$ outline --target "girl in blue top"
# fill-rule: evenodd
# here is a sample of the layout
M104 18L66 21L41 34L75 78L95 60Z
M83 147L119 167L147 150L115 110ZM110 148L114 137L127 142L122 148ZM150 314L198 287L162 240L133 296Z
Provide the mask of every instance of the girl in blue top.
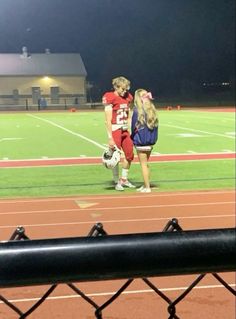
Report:
M150 171L148 163L150 155L154 145L157 141L158 137L158 118L155 106L152 102L153 98L151 93L143 89L139 89L135 91L134 102L134 107L132 116L131 127L131 137L135 146L141 167L143 177L144 185L140 187L137 191L144 193L151 193L150 182Z

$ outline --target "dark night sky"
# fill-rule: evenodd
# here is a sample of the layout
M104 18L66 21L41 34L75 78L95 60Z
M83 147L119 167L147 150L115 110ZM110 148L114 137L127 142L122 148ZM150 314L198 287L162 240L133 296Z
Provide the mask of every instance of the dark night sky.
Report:
M45 48L50 48L51 52L79 52L83 58L88 74L89 79L98 83L101 88L110 88L110 81L113 76L124 75L131 79L133 86L143 87L168 94L168 90L177 90L184 81L200 82L207 81L231 81L235 76L234 62L235 54L235 0L230 0L0 0L0 53L20 53L23 46L27 46L30 53L43 52Z

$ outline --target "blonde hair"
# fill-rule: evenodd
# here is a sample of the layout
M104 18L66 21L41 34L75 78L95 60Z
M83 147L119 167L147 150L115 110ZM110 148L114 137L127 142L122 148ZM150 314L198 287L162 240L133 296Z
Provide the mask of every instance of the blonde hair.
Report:
M125 87L128 91L130 88L130 81L124 77L122 76L118 77L117 77L113 79L112 80L112 84L114 89L119 88L121 86Z
M134 102L134 104L137 108L138 114L137 125L140 126L147 125L148 128L152 130L153 129L158 126L158 118L156 109L150 98L144 96L149 93L144 89L139 89L135 91Z

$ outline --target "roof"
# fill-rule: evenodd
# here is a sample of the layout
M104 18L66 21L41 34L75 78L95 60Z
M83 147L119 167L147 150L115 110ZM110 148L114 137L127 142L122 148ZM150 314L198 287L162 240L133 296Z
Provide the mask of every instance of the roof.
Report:
M80 54L76 53L46 53L26 55L24 54L7 54L3 53L5 54L0 54L0 76L65 76L86 76L87 74L85 67Z

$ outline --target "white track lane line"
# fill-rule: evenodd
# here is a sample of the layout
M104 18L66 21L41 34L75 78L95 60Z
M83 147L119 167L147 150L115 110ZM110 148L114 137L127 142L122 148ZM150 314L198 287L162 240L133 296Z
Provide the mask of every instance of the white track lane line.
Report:
M96 195L92 196L90 195L84 196L62 197L48 197L44 198L24 199L6 199L0 200L0 204L11 203L15 204L20 203L27 203L48 202L52 202L57 201L55 202L82 200L97 200L102 199L100 200L107 199L128 199L139 198L140 200L140 194L131 195L121 195L120 193L116 195ZM234 194L235 196L235 190L223 191L219 190L221 191L204 191L190 192L192 191L184 192L171 192L169 193L165 192L161 193L157 193L145 194L145 198L152 197L175 197L182 196L205 195L215 195Z
M102 224L106 224L123 223L121 224L128 223L151 222L162 221L167 221L171 219L173 217L161 217L159 218L134 219L106 220L100 220L99 218L99 222L102 222ZM48 224L24 224L24 227L53 227L58 226L56 227L62 226L62 227L66 226L83 225L92 225L98 221L95 218L93 221L77 222L52 223ZM223 215L209 215L189 216L175 216L175 218L183 220L193 219L197 219L228 218L235 218L235 214L225 214ZM0 229L15 228L19 226L20 225L3 225L5 226L0 226Z
M130 290L122 292L123 295L141 294L150 293L155 293L154 291L150 289L145 289L147 290ZM65 299L82 298L81 296L77 295L61 295L63 296L48 297L47 300L49 301ZM109 292L95 293L89 293L85 296L92 297L109 296L113 296L116 292L117 291L113 291ZM193 288L193 290L198 289L211 289L226 288L222 285L206 285L202 286L197 286ZM41 298L25 298L23 299L12 299L8 302L17 303L37 301ZM185 286L187 287L183 287L163 288L158 289L163 292L174 291L184 291L189 287ZM230 287L234 288L236 285L234 284L229 284ZM0 301L0 304L4 302Z
M22 215L26 214L45 213L55 213L66 212L95 211L95 212L100 211L122 210L133 209L157 208L174 207L186 207L205 206L220 205L231 204L235 204L235 201L226 201L224 202L209 202L197 203L181 204L177 204L149 205L144 205L136 206L132 205L130 206L102 207L85 208L65 209L60 209L42 210L22 211L18 211L6 212L0 213L0 217L2 215Z

